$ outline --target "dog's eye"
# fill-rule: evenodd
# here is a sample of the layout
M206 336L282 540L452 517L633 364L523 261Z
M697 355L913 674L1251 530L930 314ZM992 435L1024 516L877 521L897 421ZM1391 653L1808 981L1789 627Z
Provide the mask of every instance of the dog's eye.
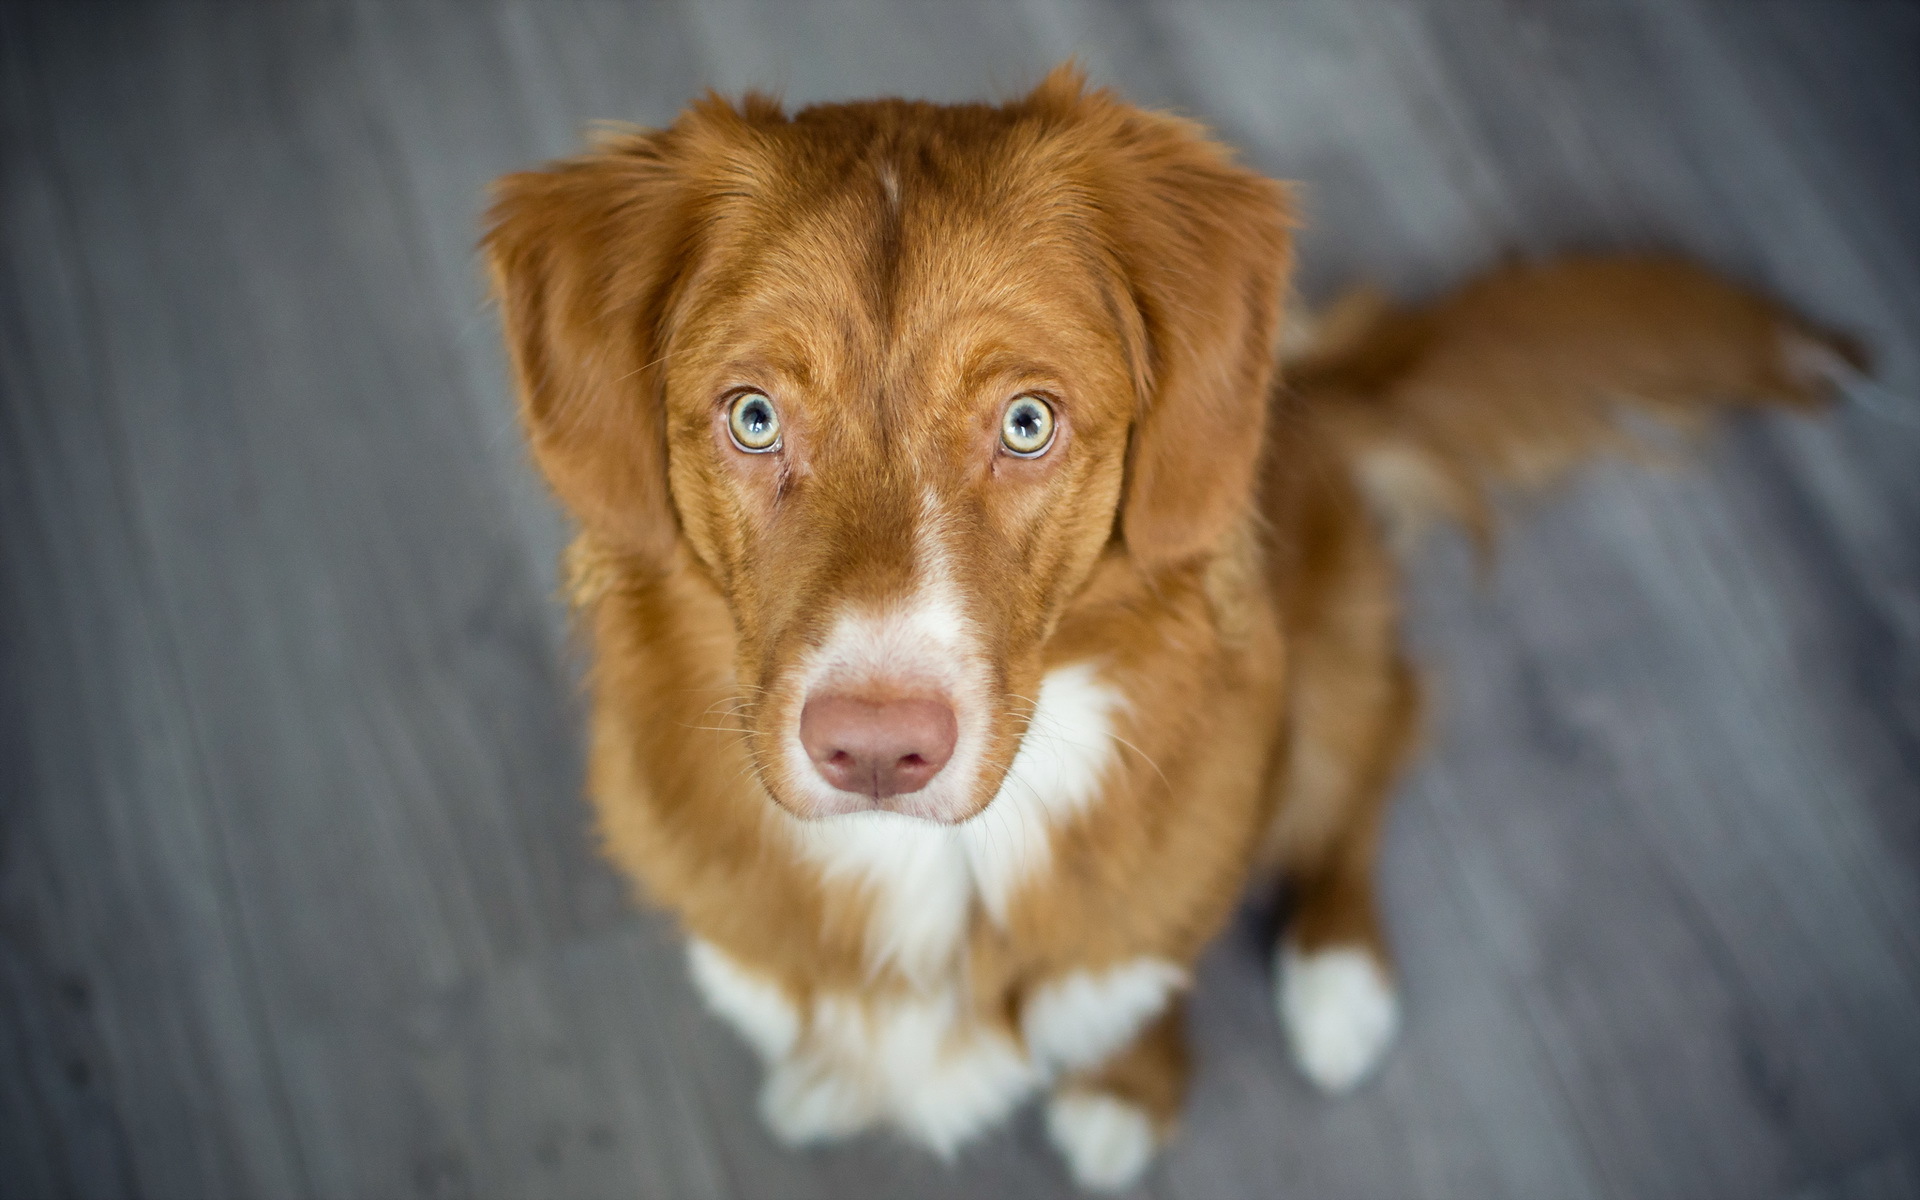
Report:
M764 453L776 448L779 441L780 431L779 419L771 401L766 395L758 392L745 392L736 397L732 402L729 414L729 429L733 440L739 448L750 453Z
M1021 457L1036 457L1048 448L1053 438L1055 422L1053 411L1046 401L1035 395L1022 395L1014 399L1008 406L1003 417L1001 429L1002 443L1007 450Z

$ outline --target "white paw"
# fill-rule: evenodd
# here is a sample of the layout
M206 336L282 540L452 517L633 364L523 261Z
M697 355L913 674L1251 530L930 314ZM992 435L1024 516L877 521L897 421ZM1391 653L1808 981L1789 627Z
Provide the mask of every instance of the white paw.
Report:
M871 1103L843 1078L801 1061L790 1060L776 1067L765 1082L760 1097L760 1109L764 1121L779 1140L795 1146L847 1137L868 1127L876 1119Z
M1119 1191L1138 1181L1151 1161L1157 1142L1150 1117L1138 1106L1107 1094L1084 1091L1065 1091L1054 1096L1049 1103L1045 1121L1050 1139L1065 1159L1075 1183L1088 1190Z
M1338 1093L1351 1089L1369 1075L1378 1064L1398 1031L1399 1007L1396 993L1373 952L1355 944L1304 954L1289 943L1283 946L1276 962L1276 993L1280 1019L1299 1067L1308 1078L1325 1092Z

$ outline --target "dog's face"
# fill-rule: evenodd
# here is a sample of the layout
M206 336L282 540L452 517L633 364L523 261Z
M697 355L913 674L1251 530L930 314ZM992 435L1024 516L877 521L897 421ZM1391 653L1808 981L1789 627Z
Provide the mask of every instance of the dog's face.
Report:
M1109 279L1088 268L1074 223L1042 188L977 194L944 186L912 161L871 165L856 142L810 172L802 155L767 172L730 215L746 236L710 250L710 287L693 290L664 364L669 492L681 531L729 600L740 636L737 675L756 703L746 730L770 792L799 813L834 813L876 804L952 821L985 805L1019 742L1020 713L1037 689L1041 647L1051 624L1112 534L1135 391Z
M770 796L802 817L879 808L955 823L990 803L1023 737L1050 632L1103 553L1125 553L1147 574L1198 561L1243 514L1262 438L1278 292L1287 263L1283 192L1233 165L1188 124L1135 111L1059 72L1030 97L1002 108L877 103L816 108L789 118L765 101L699 104L670 129L611 142L599 153L504 182L488 242L535 455L560 495L601 542L664 570L684 549L726 597L737 634L736 671L749 750Z

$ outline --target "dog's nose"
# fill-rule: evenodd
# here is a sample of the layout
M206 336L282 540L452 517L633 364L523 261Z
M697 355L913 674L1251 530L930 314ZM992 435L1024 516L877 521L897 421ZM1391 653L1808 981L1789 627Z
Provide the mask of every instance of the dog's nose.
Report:
M828 693L811 696L803 707L800 723L800 741L821 776L836 788L880 798L916 792L933 779L949 760L957 740L957 722L951 706L940 700L923 698L874 700L855 695Z

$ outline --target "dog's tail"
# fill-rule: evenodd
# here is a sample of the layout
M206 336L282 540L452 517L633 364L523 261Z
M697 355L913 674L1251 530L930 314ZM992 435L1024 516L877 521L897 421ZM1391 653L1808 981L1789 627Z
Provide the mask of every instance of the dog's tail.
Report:
M1404 534L1435 514L1458 519L1485 544L1491 538L1493 494L1548 484L1574 463L1601 450L1649 445L1700 431L1717 412L1740 405L1812 406L1825 396L1832 380L1864 364L1860 349L1848 339L1820 331L1774 303L1684 261L1651 257L1573 257L1539 265L1507 265L1421 308L1401 307L1369 289L1350 293L1313 324L1310 341L1283 356L1295 413L1324 424L1384 518Z

